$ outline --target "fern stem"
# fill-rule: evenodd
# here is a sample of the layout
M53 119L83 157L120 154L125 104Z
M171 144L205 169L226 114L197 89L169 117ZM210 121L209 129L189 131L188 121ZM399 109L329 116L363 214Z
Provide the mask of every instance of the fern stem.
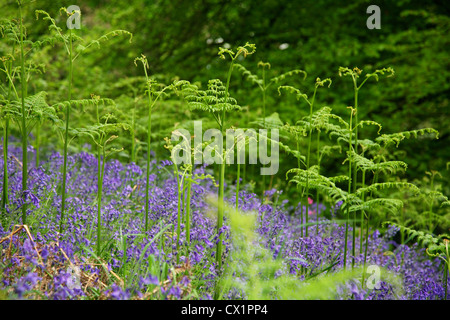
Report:
M22 127L22 187L22 196L23 200L22 211L22 223L26 225L26 217L27 207L25 199L25 192L27 189L28 168L27 153L27 140L26 115L25 105L26 85L24 53L24 32L22 10L22 5L21 1L18 1L19 6L20 22L20 43L21 77L21 95Z
M304 190L303 188L302 193L300 199L300 219L301 223L299 224L303 225L303 204L302 206ZM296 135L296 139L297 153L299 156L300 152L299 141L298 133ZM298 169L302 168L301 167L300 157L298 157ZM303 227L301 227L300 234L301 237L303 237Z
M151 129L152 103L151 86L147 72L145 64L144 69L146 78L148 83L148 97L149 101L148 108L148 112L147 135L147 147L146 178L145 201L145 231L148 232L148 226L149 204L149 180L150 172L151 146L150 148L151 140Z
M360 253L362 253L363 243L363 236L364 216L365 214L364 210L361 210L360 231ZM362 170L362 188L365 188L365 174L366 174L365 170ZM362 199L363 204L365 200L365 196L363 191L361 198L363 198Z
M4 165L3 182L2 199L1 206L2 210L6 215L6 205L9 201L8 196L9 187L8 174L8 149L9 127L9 118L6 114L5 119L5 125L3 141L3 155ZM11 99L12 89L12 84L9 80L8 91L8 102L10 102L12 98ZM12 59L8 64L7 68L8 78L11 73L12 65ZM12 51L14 56L15 50L15 46L13 43L13 49Z
M319 231L319 189L317 189L316 192L316 211L317 209L316 216L316 235L318 235ZM318 172L316 173L320 174L320 131L318 131L317 138L317 150L318 168Z
M429 222L430 220L429 228L429 232L432 233L433 233L433 216L432 218L433 212L433 205L435 196L432 192L431 199L429 209ZM431 191L433 192L434 190L434 179L435 175L432 171L431 174Z
M266 90L265 73L265 68L263 68L262 72L263 76L262 77L263 83L263 87L264 89L262 90L263 98L263 126L265 129L266 108Z
M2 199L1 208L2 206L2 210L6 215L6 205L8 202L8 163L7 165L8 157L8 146L9 124L9 119L10 118L6 117L5 122L5 126L3 140L3 157L4 163L3 182Z
M63 231L64 220L66 199L66 182L67 162L68 136L69 126L70 110L71 106L70 103L72 95L73 71L73 60L72 58L73 54L73 50L72 29L69 29L69 80L68 100L69 102L66 107L66 120L65 124L64 145L63 155L64 159L63 158L62 195L61 207L60 228L60 233L64 232Z
M363 265L362 280L362 286L364 286L365 275L366 269L367 256L369 239L369 213L367 213L366 232L364 255ZM363 228L365 211L363 209L361 212L361 227L360 248L360 253L363 253L361 252L363 245ZM365 188L365 177L366 171L362 169L362 188ZM362 201L364 204L365 198L365 194L363 191L362 196Z
M192 176L192 168L191 168L188 173L187 191L186 208L186 240L188 251L187 256L189 256L190 238L190 219L191 219L190 215L191 195L191 188L192 180L191 182Z
M40 159L40 137L41 125L39 122L36 126L36 148L35 146L36 151L36 155L35 164L36 168L39 167Z
M308 136L308 144L307 159L306 168L307 172L306 179L306 199L307 197L306 206L306 219L305 235L307 238L308 234L308 224L307 226L309 219L309 203L308 199L309 191L309 174L310 162L310 158L312 139L312 120L313 108L316 94L317 90L317 86L315 86L315 88L313 96L310 105L310 115L309 113L310 128Z
M445 289L444 296L444 300L447 300L448 298L448 281L449 269L450 257L447 257L447 260L445 264L444 262L444 291Z
M357 77L353 75L354 89L354 97L355 119L355 142L354 151L357 155L358 143L358 93L359 91L357 83ZM353 221L352 244L352 269L354 268L356 252L356 210L353 215ZM353 185L353 192L356 192L357 178L357 167L356 162L354 162L353 179L352 183Z
M237 174L236 191L236 197L235 206L236 212L238 209L239 200L239 196L240 178L240 163L238 158L237 160Z
M349 214L349 196L351 192L352 178L352 168L353 164L351 160L349 162L349 171L348 175L349 179L348 189L348 193L346 201L346 207L347 214L345 231L344 248L343 267L345 271L346 268L347 252L348 240L348 236ZM349 152L351 151L352 147L352 127L353 113L353 109L351 109L349 129Z
M370 214L368 211L367 215L366 232L366 237L364 255L363 269L362 278L362 286L364 286L364 284L366 268L367 257L369 240L369 230Z
M365 267L367 259L367 255L369 239L369 232L370 216L370 212L367 212L366 234L365 248L364 257L363 272L362 283L364 284ZM373 184L377 183L379 171L378 164L380 162L379 158L377 164L377 169L375 173L373 178L372 183ZM363 171L363 177L365 180L365 171ZM371 198L373 195L373 190L370 195ZM365 198L364 194L363 193L363 202Z
M266 115L266 91L265 72L265 68L263 68L262 73L263 87L264 89L262 90L263 100L263 127L265 130L266 125L265 121ZM264 203L264 199L266 182L266 177L267 176L263 175L262 184L262 192L261 201L262 205Z
M225 168L225 160L222 156L222 162L220 166L219 187L218 196L219 200L218 207L218 220L217 231L219 236L218 241L216 255L216 261L220 270L222 263L222 243L223 235L219 232L223 225L224 200L224 190ZM225 102L228 98L229 87L232 71L233 70L234 60L232 60L229 69L227 77L226 89L225 94ZM223 109L221 121L220 126L220 130L223 136L224 131L225 115L225 109ZM223 154L223 147L222 152Z
M181 201L182 197L182 182L181 178L179 174L178 167L175 160L173 160L174 171L175 173L176 178L178 195L177 208L177 229L176 234L177 232L176 243L176 251L177 249L176 260L177 264L179 264L179 243L181 231L181 209L182 205Z
M134 91L134 101L132 115L132 119L131 138L131 162L135 163L136 162L135 147L136 149L135 142L135 132L136 128L135 122L136 104L136 94Z
M98 180L97 211L97 254L99 257L101 250L101 212L102 192L103 182L104 172L104 168L106 160L105 146L104 145L102 149L103 151L103 157L102 162L101 158L99 153L98 166L98 170L100 171L100 175ZM101 162L101 166L100 165Z
M246 163L244 160L243 166L242 172L243 170L242 178L244 184L244 181L246 181ZM245 159L245 153L244 155L244 159Z

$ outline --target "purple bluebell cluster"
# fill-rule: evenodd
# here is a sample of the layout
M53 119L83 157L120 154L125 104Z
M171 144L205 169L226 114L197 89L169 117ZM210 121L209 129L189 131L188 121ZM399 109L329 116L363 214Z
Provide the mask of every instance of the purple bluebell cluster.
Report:
M218 239L215 217L209 213L214 212L207 201L208 195L217 195L217 187L208 179L192 184L190 246L187 245L185 220L182 218L180 242L178 247L176 234L178 201L176 178L170 173L173 164L169 161L151 162L149 208L149 230L144 232L145 169L133 163L124 164L116 160L109 160L105 166L102 208L102 238L97 240L97 158L90 153L82 152L68 156L67 216L63 234L59 233L61 201L60 195L62 156L54 152L38 167L31 166L29 171L28 190L22 196L21 183L21 149L11 145L8 159L9 201L1 220L0 239L7 239L0 244L2 277L0 281L0 290L6 290L10 298L57 299L211 299L214 294L214 287L221 274L215 263L216 246ZM320 223L309 227L309 235L303 238L306 207L300 203L290 211L287 201L278 201L281 191L273 189L266 192L266 201L263 205L258 196L245 190L239 192L239 210L258 212L256 231L261 245L270 250L273 257L284 261L287 270L280 270L278 276L285 272L298 276L299 281L325 270L336 272L343 268L343 250L345 227L323 217L323 213L330 210L328 205L314 203L310 205L309 222ZM442 264L439 259L430 259L423 250L414 246L399 245L391 240L396 230L392 229L382 236L376 229L369 238L367 264L377 265L399 276L403 282L400 294L389 282L381 282L381 289L371 290L356 281L336 289L336 299L442 299L444 295ZM28 223L32 238L23 230L8 239L15 226L21 224L20 209L24 201L28 204ZM231 255L230 230L226 218L223 226L224 262ZM357 257L348 256L347 266L355 259L355 266L362 266L364 257L357 242ZM224 297L245 299L245 293L233 289ZM100 239L103 249L102 254L97 256L93 248ZM195 169L196 174L209 173L209 167L200 166ZM78 266L81 270L76 276L68 270L69 266ZM226 201L234 206L236 196L231 192ZM331 208L329 216L333 217L342 202ZM180 264L176 265L177 247L180 251ZM0 159L0 178L2 178L4 162ZM319 221L315 219L319 210ZM35 152L30 148L30 156Z

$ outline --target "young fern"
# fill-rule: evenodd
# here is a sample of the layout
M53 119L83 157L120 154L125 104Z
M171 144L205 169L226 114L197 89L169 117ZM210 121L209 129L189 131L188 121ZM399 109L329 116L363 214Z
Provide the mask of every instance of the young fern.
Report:
M306 71L296 69L285 73L280 75L281 76L274 77L267 81L266 76L266 67L268 71L271 67L270 63L260 61L257 66L258 68L262 67L262 78L259 78L257 75L253 74L243 66L241 64L235 63L235 68L242 73L243 76L250 81L255 84L257 84L262 94L263 110L263 123L262 125L265 129L266 109L266 95L267 91L272 84L276 84L282 81L286 78L300 74L303 74L303 80L305 80L307 75Z
M228 95L228 90L219 79L213 79L208 82L208 91L197 91L195 95L188 95L185 97L188 102L191 109L194 110L198 110L207 111L211 113L219 126L221 132L224 133L225 127L224 123L226 111L240 110L241 107L237 104L236 100ZM223 215L224 180L225 174L225 159L222 146L221 150L216 150L216 154L220 157L219 190L218 223L217 228L217 232L219 236L219 241L217 247L216 258L217 264L220 268L222 264L222 237ZM218 145L223 146L223 140L220 144ZM230 72L233 70L230 66Z
M329 78L322 80L320 78L316 78L315 85L313 95L310 101L306 95L299 90L290 86L281 86L277 89L281 95L281 90L285 90L296 95L297 99L303 98L307 103L310 107L309 114L309 126L307 127L308 133L308 146L306 160L306 169L309 173L310 165L310 159L313 127L312 123L313 117L313 112L316 94L319 87L323 87L327 82L329 88L332 82ZM307 175L305 190L306 197L310 196L309 195L309 175ZM306 224L308 224L309 216L309 201L306 201ZM305 232L305 236L308 236L308 226L306 226Z
M185 86L189 84L187 81L182 80L178 80L174 81L171 85L165 86L160 90L158 92L156 89L157 84L156 80L150 78L148 72L149 66L148 61L145 55L141 54L140 57L135 58L134 63L137 67L139 61L142 64L144 71L146 82L146 91L148 95L148 107L147 130L147 148L146 171L146 179L145 202L145 219L144 230L148 231L149 200L149 188L150 180L149 182L150 172L150 161L152 122L151 123L152 111L155 107L156 103L162 96L167 95L167 92L171 90L176 90L177 88Z
M83 42L84 40L75 34L74 33L73 29L69 29L69 32L66 36L61 28L57 26L56 21L46 12L42 10L36 10L36 19L39 19L39 15L44 15L43 20L48 20L50 24L49 29L50 30L54 31L54 36L48 41L52 44L59 42L63 43L65 51L68 57L69 62L68 79L68 101L72 101L74 63L78 57L94 44L100 48L100 44L113 36L121 34L129 36L131 43L132 35L130 32L122 30L117 30L110 32L95 40L91 41L86 45L80 45L74 50L73 45L75 41ZM65 120L64 137L63 141L64 143L63 158L64 156L62 173L63 177L61 196L62 194L60 225L60 233L62 233L64 224L66 206L67 160L67 152L69 140L69 128L71 108L71 103L65 105ZM69 17L75 14L81 15L81 11L75 10L69 13L65 7L60 9L60 14L64 13Z
M430 176L430 191L425 192L425 201L428 206L428 211L422 213L424 214L428 214L428 218L429 224L428 228L429 232L434 232L435 228L434 221L438 220L436 219L433 211L433 207L435 202L441 202L441 206L450 206L450 202L447 196L446 196L441 192L437 190L434 183L436 177L440 177L442 180L442 175L438 171L432 170L424 172Z
M334 145L330 146L326 145L320 148L320 137L323 130L324 133L328 133L336 127L330 123L331 108L325 107L315 112L321 115L315 119L313 115L313 124L317 132L317 161L318 173L320 173L321 164L324 157L326 155L329 157L337 153L342 153L342 149L340 145ZM321 191L317 188L316 197L316 204L317 208L316 219L317 221L316 234L318 234L319 228L319 206L320 200L319 196Z
M394 76L394 71L391 67L377 70L374 72L366 75L365 79L358 85L358 79L362 72L363 71L356 67L352 69L341 67L339 69L339 76L349 76L352 78L354 90L354 104L353 108L355 125L354 127L355 135L354 152L358 155L358 127L362 124L358 120L358 98L360 90L367 80L373 77L377 82L379 78L379 74L383 75L388 72L388 77ZM353 223L353 234L352 239L353 245L352 250L353 258L355 255L356 223L356 216L354 216ZM356 165L353 169L353 177L351 183L353 186L353 191L356 190L358 170L357 170ZM354 267L354 257L352 260L352 267ZM369 124L372 123L369 121L365 121ZM349 169L349 174L351 173L351 169Z
M39 123L41 123L45 120L50 120L53 124L58 125L59 121L54 107L47 104L46 99L47 92L38 92L37 94L28 96L22 101L20 100L14 85L11 81L11 86L16 96L16 100L12 100L5 104L2 112L5 117L15 123L23 135L28 136L35 126ZM23 198L22 209L27 206L26 198L29 190L22 190L23 194ZM26 224L26 215L25 216L22 210L22 220L23 224ZM22 170L26 161L27 155L24 155L22 162ZM7 196L7 191L4 191L5 201ZM26 178L27 173L23 173ZM10 74L7 76L12 79Z
M243 66L237 63L235 64L235 68L242 73L244 77L253 83L258 85L262 95L262 105L263 109L262 122L262 127L266 129L266 96L268 88L273 84L279 83L287 77L294 76L299 74L303 74L304 76L303 80L306 79L307 73L302 70L293 70L283 74L277 77L274 77L267 81L266 76L266 68L268 71L271 67L270 63L260 61L257 66L258 68L262 67L262 78L259 78L257 75L253 74ZM265 176L264 174L262 184L262 199L264 198L265 188ZM239 168L238 170L238 176L239 174ZM239 176L238 179L239 182Z
M180 249L179 249L181 229L183 205L182 200L184 198L185 180L186 178L192 170L192 164L188 160L181 168L182 172L181 175L178 166L177 156L181 151L185 154L190 154L190 136L187 137L180 132L179 130L175 130L172 134L172 139L175 137L181 138L183 141L175 146L172 145L171 140L165 138L167 143L165 146L170 152L170 158L172 162L174 169L174 175L176 179L177 185L177 193L178 197L177 206L177 219L176 242L176 263L179 264L180 262ZM188 240L190 237L190 232L187 232L186 236ZM185 223L190 223L190 217L186 217L187 222ZM190 207L190 195L189 197L187 206ZM190 193L190 185L189 187L189 195ZM190 226L186 228L190 229ZM186 216L189 214L187 212Z
M439 139L439 132L432 128L425 128L421 129L408 131L406 131L390 134L384 134L376 138L375 141L380 144L383 144L385 148L395 145L397 148L403 140L412 138L416 138L420 135L434 134L436 139Z
M430 137L434 136L435 139L439 139L439 132L432 128L422 128L422 129L406 131L390 134L383 134L375 139L376 143L380 145L379 153L374 156L374 160L378 166L375 171L374 179L374 183L376 183L380 172L384 169L385 166L396 162L384 161L384 154L389 153L388 149L394 146L398 148L400 143L404 141L405 139L418 138L419 136ZM423 204L429 205L429 210L427 210L418 216L419 218L416 223L419 224L424 220L422 216L428 216L428 221L425 222L423 227L428 229L431 233L434 228L433 224L434 222L436 226L445 221L445 217L442 217L433 213L433 199L441 198L444 205L447 198L443 194L437 191L438 193L422 191L417 199L423 199ZM432 181L434 180L433 171L428 173L432 177ZM405 223L405 220L400 222ZM403 237L403 231L402 233L402 239Z
M138 102L145 97L141 95L138 95L139 89L139 83L143 82L141 77L131 77L118 81L114 86L114 90L124 90L132 94L132 107L131 118L130 120L129 105L124 103L126 109L124 110L117 109L117 114L126 119L130 124L131 141L130 162L136 163L137 151L139 146L139 142L136 136L137 130L137 125L136 120L137 116ZM128 95L125 96L128 97Z
M176 179L178 196L177 209L176 252L176 263L180 264L180 249L179 247L180 243L181 227L182 221L185 220L186 238L186 255L189 256L190 237L191 219L190 215L191 199L191 189L192 183L198 184L198 180L211 179L215 185L214 178L210 175L203 175L193 174L193 165L190 160L195 156L195 148L191 148L190 137L189 133L183 129L178 129L172 132L172 139L164 138L166 142L165 148L169 150L174 169L174 175ZM172 141L176 140L180 140L182 141L173 147ZM181 202L187 197L185 205ZM178 164L183 163L179 171ZM196 146L202 148L204 146ZM183 211L185 215L183 219Z
M419 193L420 191L414 184L403 182L372 183L370 186L365 187L366 172L383 172L393 174L397 172L406 170L407 164L401 161L393 161L375 162L364 157L364 151L369 148L379 149L380 146L372 142L368 142L368 140L360 141L363 151L362 155L358 155L355 151L348 152L348 159L354 162L356 170L362 171L362 187L354 191L355 196L360 196L362 200L362 206L356 208L361 208L361 223L360 246L360 253L362 253L363 245L363 235L364 215L367 218L366 229L365 247L364 252L364 269L366 264L369 238L370 210L366 210L373 204L384 204L386 209L392 208L395 211L403 206L402 201L391 199L389 201L377 199L366 201L366 195L372 194L376 191L382 190L388 188L396 188L404 190L409 190L415 193ZM364 281L364 274L363 276L363 283Z
M108 123L114 117L110 114L106 114L104 117L100 117L99 109L98 108L99 104L103 102L98 96L92 95L92 103L95 107L95 112L97 119L97 124L84 128L72 129L71 133L73 137L80 136L89 136L97 147L98 164L97 168L98 172L97 189L97 248L96 253L99 257L101 253L102 234L101 227L102 220L101 216L102 192L103 188L104 170L107 157L123 150L123 148L119 149L112 147L107 151L107 145L119 137L115 133L119 130L129 130L129 125L122 123Z
M231 147L228 144L229 141L227 139L227 148L229 148L225 151L224 160L230 164L234 164L234 156L235 154L234 149L236 149L237 176L235 196L235 205L236 211L239 206L240 176L240 164L245 162L246 153L245 155L246 146L252 146L252 148L256 148L256 143L258 139L259 134L254 131L249 131L250 129L245 129L248 133L245 133L243 128L236 129L238 128L231 127L230 129L232 133L233 141ZM265 141L271 140L264 136Z
M237 170L236 192L235 195L235 209L238 210L239 208L239 202L240 180L240 163L244 163L245 166L245 145L249 145L250 141L254 139L254 137L249 137L242 132L235 137L235 143L237 154L236 152ZM233 151L234 149L234 144L233 146Z
M335 127L329 122L331 115L331 108L327 107L324 107L314 112L310 119L303 120L297 121L297 125L299 125L305 128L311 128L317 132L317 137L316 141L317 147L317 162L318 172L319 174L322 159L325 151L327 153L330 155L329 151L334 149L341 150L340 146L336 146L336 148L324 146L324 152L319 153L321 152L320 144L320 140L321 132L323 131L327 133ZM316 223L317 221L316 230L316 234L318 234L319 228L319 216L320 210L319 205L320 201L319 194L319 189L317 189L315 198L316 204Z
M198 109L210 112L218 124L222 135L225 133L225 116L227 111L236 110L240 109L235 99L229 96L229 89L231 76L236 59L242 55L245 57L254 53L256 49L254 44L247 43L243 46L238 46L236 53L232 50L223 48L219 48L219 54L220 58L225 59L226 53L231 59L230 65L228 71L226 84L225 87L219 79L209 80L207 91L199 91L194 95L189 95L185 98L189 103L192 109ZM217 246L216 257L217 264L220 270L222 263L222 245L223 237L222 233L224 206L224 190L225 168L225 160L224 162L223 148L220 150L222 161L220 165L218 198L219 198L218 211L218 221L217 230L219 238Z

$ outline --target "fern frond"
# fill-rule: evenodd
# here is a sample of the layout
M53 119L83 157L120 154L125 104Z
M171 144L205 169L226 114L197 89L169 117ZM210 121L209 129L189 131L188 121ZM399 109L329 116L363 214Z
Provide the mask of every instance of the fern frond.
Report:
M430 134L434 134L436 139L440 138L439 137L439 132L436 130L432 128L422 128L424 129L413 130L390 134L384 134L376 138L375 141L381 144L382 143L387 147L395 144L397 148L398 147L400 142L404 140L405 139L409 139L413 137L416 138L420 135Z
M283 90L287 92L295 95L298 101L301 98L303 98L309 105L310 103L308 99L308 96L300 91L300 90L291 86L282 86L278 87L279 96Z
M349 139L349 132L348 128L343 128L337 125L332 124L328 124L327 127L327 131L328 129L330 139L331 139L335 138L336 140L339 144L343 143L347 145L348 145ZM355 136L356 136L354 132L351 133L352 137L352 141Z
M329 118L337 120L340 124L344 126L344 128L348 130L350 126L348 122L347 122L342 118L339 116L334 114L330 114Z
M358 168L364 171L369 171L367 170L376 171L387 172L391 174L401 170L402 171L407 170L407 164L402 161L388 161L376 163L369 159L352 151L347 151L347 156L348 156L347 160L349 159L355 163Z
M47 92L41 91L34 95L29 96L24 99L25 103L25 109L26 115L27 127L31 126L33 122L48 120L54 123L60 122L58 116L57 118L56 112L54 107L47 104L46 100ZM4 106L3 111L6 114L10 115L14 120L20 124L19 120L22 116L21 102L17 101L11 101L10 103Z
M394 214L398 212L403 206L403 201L397 199L381 198L376 198L378 199L374 199L366 201L360 204L351 206L349 209L351 212L364 210L365 211L372 211L376 209L379 209L379 206L381 206L388 211L394 213Z
M370 192L374 192L380 190L391 188L403 189L407 189L415 193L416 194L420 193L420 189L418 187L411 183L405 182L386 182L382 183L375 183L367 187L357 189L355 193L357 195L367 194Z
M328 179L334 183L340 183L346 181L350 180L349 179L347 175L340 175L338 176L328 177Z
M226 91L225 87L222 82L218 79L214 79L208 81L208 90L204 91L198 90L195 95L187 95L185 98L188 103L189 107L193 110L197 109L214 113L219 112L225 110L225 111L240 110L241 108L237 103L235 99L229 96L226 96Z
M374 73L366 74L366 80L372 77L374 77L377 82L379 80L379 76L377 75L383 75L386 73L388 73L387 77L391 77L394 76L395 73L393 68L389 67L388 68L378 69L373 72Z
M65 35L63 34L63 30L59 27L57 25L55 19L52 18L46 11L42 10L35 10L36 20L40 19L39 18L39 15L43 15L43 21L47 20L50 22L49 29L50 30L55 32L53 36L50 38L36 42L35 46L38 47L45 45L46 43L50 43L52 46L58 41L63 43L67 52L68 55L69 53L69 49L68 45L69 39L70 41L69 35ZM78 40L82 40L81 38L77 36L72 34L72 39Z
M442 238L450 236L446 235L441 235L437 237L423 231L418 231L414 229L401 225L391 221L383 222L383 225L391 225L397 227L401 231L406 233L412 240L416 239L417 243L423 246L427 249L426 251L428 255L435 257L441 254L445 254L448 249L448 240ZM447 244L445 243L447 240Z
M306 131L309 131L311 129L315 129L318 131L325 130L323 131L328 132L334 129L335 125L329 123L329 119L331 115L331 108L325 106L318 110L313 113L311 119L307 116L295 123L298 124L305 128Z
M301 162L305 163L306 161L306 157L299 152L299 151L291 149L289 146L281 142L279 142L279 145L280 149L287 153L292 155L296 158L300 160Z
M319 131L323 130L327 133L335 128L331 123L330 125L329 120L332 108L325 106L318 110L313 113L311 118L310 125L311 123L313 129L315 129Z
M241 64L235 63L234 66L242 75L243 77L248 79L251 82L258 85L259 86L262 91L263 89L263 82L257 75L253 74L247 69L243 66Z
M294 76L299 74L303 74L304 75L303 80L305 80L307 76L307 73L303 70L295 69L282 74L276 77L273 77L270 81L270 82L276 83L280 82L284 80L288 77Z
M302 126L295 126L288 124L284 124L280 129L280 131L294 138L295 138L299 135L302 136L306 136L307 134L307 132L306 127Z
M59 107L64 108L65 108L69 106L78 108L82 108L81 109L83 113L85 111L85 107L99 105L107 106L110 105L115 105L115 104L114 100L107 98L102 98L98 99L84 99L65 101L60 102L53 105L51 106L55 108Z
M15 43L19 43L20 40L18 34L19 36L20 32L18 24L13 21L6 19L1 19L0 22L0 33L3 38L5 38L10 41Z
M107 137L109 134L117 132L119 130L130 130L130 125L123 123L97 123L97 124L85 127L86 128L73 128L69 129L72 136L86 136L91 137L96 144L102 147L107 143L118 136L113 136ZM99 141L101 137L105 138L103 142Z
M81 54L83 53L93 45L97 45L97 48L101 49L101 44L109 40L113 37L116 37L120 35L124 35L129 37L129 42L131 43L132 42L133 34L128 31L124 30L115 30L107 33L103 35L99 38L91 41L86 45L79 44L76 49L78 53L77 54L73 59L74 60Z
M221 59L225 59L225 54L228 54L232 60L236 60L239 55L243 54L244 56L245 57L252 54L256 51L256 47L255 44L251 44L247 42L244 46L238 46L236 54L233 50L226 48L220 47L219 50L218 54Z
M323 86L327 83L328 83L328 89L331 86L332 82L333 81L329 78L327 78L323 80L319 79L321 78L316 78L316 80L315 87L317 88Z
M381 148L380 144L377 143L369 139L358 139L358 143L361 147L363 151L367 150L372 151L376 151L380 149Z
M352 130L354 130L358 127L360 126L361 128L365 125L370 125L377 126L379 129L377 133L378 135L382 129L382 125L374 121L368 120L363 120L359 122Z
M171 86L171 90L178 96L187 97L185 96L193 95L198 91L198 87L194 84L192 84L188 81L184 80L176 80L169 86Z
M337 201L347 198L348 193L337 187L333 181L329 178L318 173L318 166L313 166L308 170L296 168L288 170L286 174L286 179L288 180L290 174L294 173L294 177L289 180L290 183L295 183L299 187L306 187L307 181L309 189L317 189L327 191L330 197ZM340 180L341 178L336 177L335 176L336 180ZM351 197L357 201L356 197Z

